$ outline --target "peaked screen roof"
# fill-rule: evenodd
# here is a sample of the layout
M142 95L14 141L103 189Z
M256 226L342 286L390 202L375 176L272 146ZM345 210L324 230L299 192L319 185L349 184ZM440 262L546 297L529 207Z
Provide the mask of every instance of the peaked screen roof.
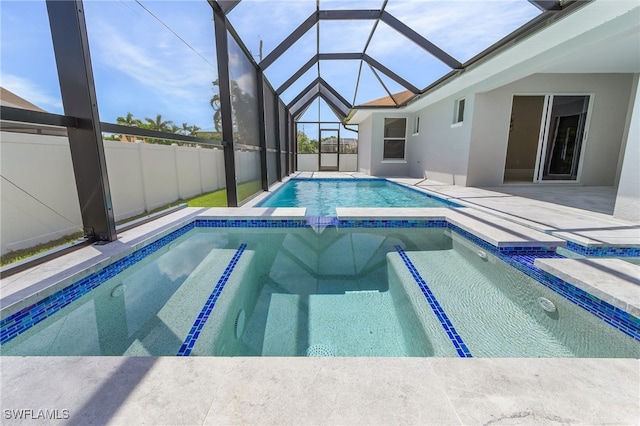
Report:
M235 30L253 54L256 61L297 120L319 99L343 122L353 107L402 106L440 80L462 71L490 49L521 29L573 2L549 0L451 0L447 1L423 0L230 0L218 1Z

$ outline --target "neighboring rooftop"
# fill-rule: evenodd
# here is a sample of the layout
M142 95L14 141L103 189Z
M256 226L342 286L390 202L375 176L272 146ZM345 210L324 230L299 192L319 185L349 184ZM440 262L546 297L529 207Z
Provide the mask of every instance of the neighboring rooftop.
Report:
M41 112L46 112L45 110L26 100L12 92L0 86L0 105L5 106L24 109Z
M392 107L403 104L413 97L414 95L411 91L407 90L401 92L393 94L392 95L376 99L365 103L359 106L384 107Z

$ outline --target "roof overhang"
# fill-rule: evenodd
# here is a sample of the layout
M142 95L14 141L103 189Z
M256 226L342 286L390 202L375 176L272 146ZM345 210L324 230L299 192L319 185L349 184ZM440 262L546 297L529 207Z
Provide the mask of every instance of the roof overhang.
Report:
M453 73L430 87L400 108L403 112L412 113L447 98L492 90L534 74L547 73L640 73L640 4L634 0L625 0L613 2L597 0L586 2L580 2L580 6L562 14L561 19L552 19L534 32L524 34L513 43L464 67L463 71ZM356 107L349 117L349 124L359 124L375 112L399 112L397 108Z

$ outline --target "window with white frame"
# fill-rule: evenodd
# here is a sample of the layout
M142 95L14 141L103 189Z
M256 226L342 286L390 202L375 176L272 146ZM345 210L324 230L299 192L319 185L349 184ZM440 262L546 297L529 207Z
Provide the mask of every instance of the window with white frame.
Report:
M418 115L414 117L414 121L413 132L414 135L419 133L420 123L420 116Z
M460 123L464 121L465 99L463 98L455 101L454 112L454 117L453 124L455 124Z
M405 158L406 132L407 120L406 118L385 118L384 125L383 156L383 160L404 160Z

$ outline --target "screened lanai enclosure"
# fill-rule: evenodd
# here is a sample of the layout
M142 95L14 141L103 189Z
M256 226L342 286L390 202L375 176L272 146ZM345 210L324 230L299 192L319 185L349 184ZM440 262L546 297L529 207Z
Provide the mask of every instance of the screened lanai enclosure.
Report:
M481 60L553 18L553 14L580 2L544 0L499 0L486 2L382 0L184 1L2 1L1 8L2 254L59 240L81 238L84 243L109 242L118 239L117 224L202 194L217 194L223 205L235 208L297 170L358 171L359 149L369 143L348 120L356 109L399 108L458 75ZM397 134L383 136L391 151L404 149L405 139ZM500 20L500 30L487 32L483 23Z

